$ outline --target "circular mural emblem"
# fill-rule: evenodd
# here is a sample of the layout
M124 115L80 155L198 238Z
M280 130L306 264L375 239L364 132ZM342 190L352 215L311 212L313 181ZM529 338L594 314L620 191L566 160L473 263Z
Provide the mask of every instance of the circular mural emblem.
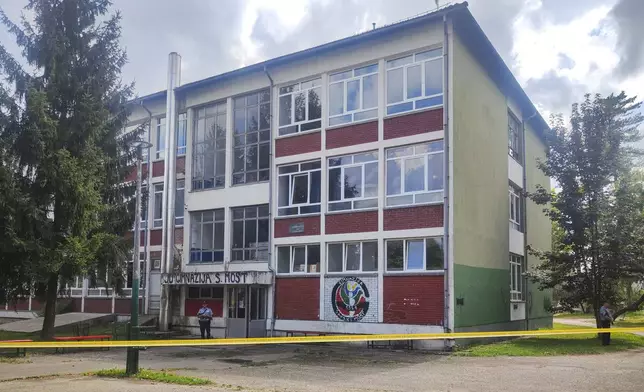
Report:
M339 280L334 286L332 292L332 306L337 317L344 321L356 322L361 320L367 313L369 306L369 291L363 281L355 277L346 277Z

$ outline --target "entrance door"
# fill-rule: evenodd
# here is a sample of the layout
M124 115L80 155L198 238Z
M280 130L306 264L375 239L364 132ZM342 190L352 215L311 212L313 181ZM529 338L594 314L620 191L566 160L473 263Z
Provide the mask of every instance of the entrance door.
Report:
M266 337L266 319L267 291L265 287L238 286L228 287L228 307L227 330L226 337L233 338L262 337Z

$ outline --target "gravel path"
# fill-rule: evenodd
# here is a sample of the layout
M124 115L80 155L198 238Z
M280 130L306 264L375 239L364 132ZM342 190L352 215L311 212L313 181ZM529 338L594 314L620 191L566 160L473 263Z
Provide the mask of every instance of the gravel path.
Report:
M125 366L125 353L122 349L106 352L89 352L51 356L31 356L31 363L0 364L0 386L0 391L31 392L38 389L56 392L151 391L155 392L217 390L260 391L417 391L500 392L504 391L541 392L545 390L590 392L610 390L623 391L638 391L644 383L644 350L594 356L465 358L414 352L398 352L334 346L277 346L234 348L170 348L149 350L141 353L141 367L160 369L171 369L180 374L209 378L219 385L218 387L184 387L137 381L88 379L77 375L86 371ZM76 373L60 378L5 381L19 377Z

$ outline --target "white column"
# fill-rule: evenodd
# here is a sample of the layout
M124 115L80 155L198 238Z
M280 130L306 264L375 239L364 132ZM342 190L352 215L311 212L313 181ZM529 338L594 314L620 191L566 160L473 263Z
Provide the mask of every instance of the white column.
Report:
M385 192L386 184L386 174L385 170L386 164L386 159L384 147L379 147L378 150L378 207L378 229L380 233L384 233L384 209L386 205L386 196ZM386 64L384 59L380 59L378 66L379 71L378 78L378 139L381 143L384 139L384 118L386 114L385 84L386 82ZM384 238L378 238L378 294L378 322L383 322L384 318L384 278L386 249Z
M328 105L324 103L328 102L328 74L326 73L321 75L321 93L320 99L322 103L321 118L322 131L321 132L321 192L320 237L320 275L319 284L320 288L319 299L319 320L325 320L325 283L326 261L326 227L325 223L327 208L328 192L326 184L328 175L327 170L328 163L326 153L326 132L328 125Z
M88 280L85 276L83 279L82 291L81 300L81 312L84 313L85 311L85 299L87 295L88 281Z

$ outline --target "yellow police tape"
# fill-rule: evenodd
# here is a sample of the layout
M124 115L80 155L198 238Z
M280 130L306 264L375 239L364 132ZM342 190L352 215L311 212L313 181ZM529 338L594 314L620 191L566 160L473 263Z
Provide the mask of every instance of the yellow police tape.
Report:
M381 341L396 340L441 340L487 338L518 337L560 335L571 335L594 334L603 332L624 333L644 332L644 327L637 327L633 328L623 328L595 329L591 328L577 329L518 331L474 332L397 334L358 335L334 335L256 338L200 339L145 340L99 341L76 341L20 342L0 341L0 348L78 348L91 347L98 348L121 347L166 347L199 346L222 346L245 345L320 343L345 342Z

